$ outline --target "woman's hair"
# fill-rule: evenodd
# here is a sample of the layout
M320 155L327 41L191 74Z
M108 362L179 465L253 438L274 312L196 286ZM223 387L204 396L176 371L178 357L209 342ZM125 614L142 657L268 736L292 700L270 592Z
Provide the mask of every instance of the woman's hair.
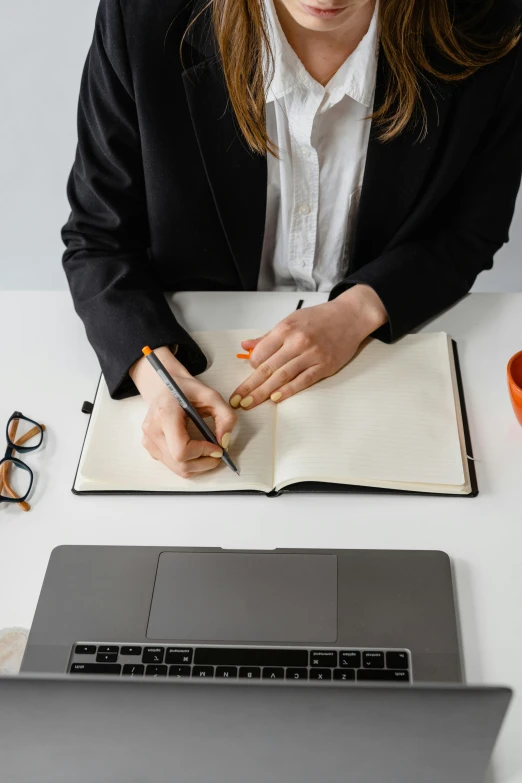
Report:
M472 75L480 68L504 57L519 41L521 34L521 18L513 13L513 0L379 0L380 45L388 64L384 101L371 116L380 130L380 140L387 141L401 133L411 121L422 119L421 138L426 135L426 118L420 90L422 81L430 84L430 77L447 81L460 81ZM277 150L267 135L265 116L265 78L270 79L273 73L273 54L270 47L264 4L264 0L209 0L203 11L211 9L214 29L231 103L240 128L250 149L262 153ZM502 21L502 8L512 11Z

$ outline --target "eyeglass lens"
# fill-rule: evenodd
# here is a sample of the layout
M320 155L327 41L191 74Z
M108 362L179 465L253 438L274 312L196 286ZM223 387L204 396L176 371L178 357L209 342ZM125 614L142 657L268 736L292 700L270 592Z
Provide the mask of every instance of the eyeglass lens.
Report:
M21 448L21 453L35 449L41 445L43 437L43 432L40 426L33 421L22 418L15 417L10 422L8 428L8 439L11 445L19 445Z
M9 499L20 499L26 497L31 485L31 473L27 470L17 465L15 461L8 459L3 462L0 466L0 496Z

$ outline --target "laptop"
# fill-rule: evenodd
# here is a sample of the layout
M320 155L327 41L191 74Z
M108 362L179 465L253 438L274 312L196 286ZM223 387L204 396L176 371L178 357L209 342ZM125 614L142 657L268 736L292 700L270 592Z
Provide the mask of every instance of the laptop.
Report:
M22 663L22 672L91 675L196 678L314 680L349 681L458 683L463 681L450 561L446 553L423 551L347 550L289 550L251 551L112 546L60 546L52 552Z
M438 686L275 681L207 679L83 677L20 676L0 679L0 752L2 781L13 783L264 783L480 783L510 696L508 689L442 685Z
M52 552L18 679L0 681L0 700L7 708L0 718L0 756L12 757L18 742L35 731L34 770L50 769L48 780L65 781L73 763L75 781L141 781L147 779L200 783L204 781L248 782L337 780L342 776L355 782L481 781L511 695L507 688L464 686L450 560L444 552L384 550L285 550L259 551L157 547L62 546ZM32 757L25 759L28 772L15 780L30 781Z

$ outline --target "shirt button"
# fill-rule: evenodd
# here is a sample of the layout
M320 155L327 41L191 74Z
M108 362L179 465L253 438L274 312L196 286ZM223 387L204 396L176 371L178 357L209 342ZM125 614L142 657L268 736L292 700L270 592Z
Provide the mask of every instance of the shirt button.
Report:
M299 213L304 216L309 214L311 210L310 211L310 206L306 204L304 204L299 207Z
M308 147L304 146L301 147L301 152L304 157L307 158L310 156L310 150Z

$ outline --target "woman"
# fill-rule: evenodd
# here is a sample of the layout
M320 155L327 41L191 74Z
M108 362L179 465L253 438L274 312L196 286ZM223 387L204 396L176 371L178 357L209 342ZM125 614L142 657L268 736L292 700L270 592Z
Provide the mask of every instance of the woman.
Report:
M213 417L219 442L226 448L236 421L235 406L249 410L271 398L275 403L338 371L370 333L385 341L394 340L463 297L506 240L522 171L522 66L519 0L312 0L308 5L298 0L102 0L80 91L77 155L67 190L73 212L62 233L66 247L64 264L76 307L99 359L112 396L119 398L140 392L150 407L144 423L144 445L151 455L185 478L217 467L219 454L213 444L189 439L183 412L139 352L145 343L153 347L199 410ZM180 290L330 290L329 303L295 312L258 340L243 345L253 349L250 377L225 400L194 377L207 366L203 354L174 318L161 292Z

